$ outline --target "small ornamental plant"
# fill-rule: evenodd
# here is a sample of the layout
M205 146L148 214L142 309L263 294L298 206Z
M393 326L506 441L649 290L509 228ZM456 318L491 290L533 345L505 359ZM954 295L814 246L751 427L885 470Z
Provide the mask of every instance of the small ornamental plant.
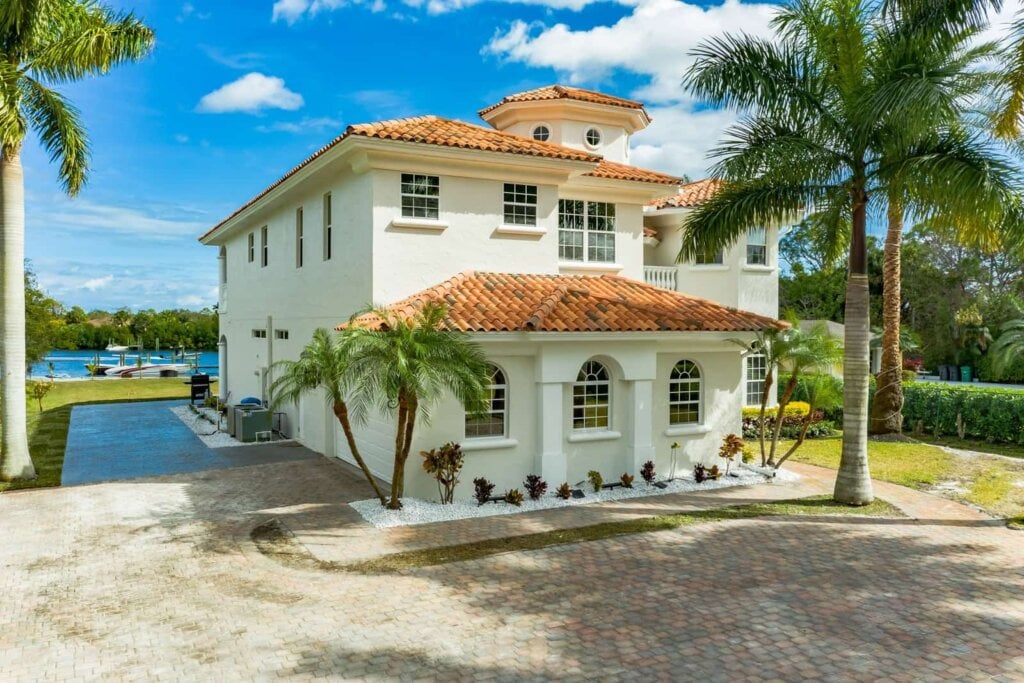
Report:
M703 483L707 478L707 469L703 464L699 463L694 466L693 475L694 481L697 483Z
M602 476L599 472L595 470L589 471L587 476L588 480L592 486L595 493L600 492L602 488L603 484L603 480Z
M505 500L507 503L517 507L521 506L524 499L524 495L519 489L513 488L508 491L505 495Z
M489 501L493 491L496 486L485 478L482 477L474 479L475 498L480 506Z
M633 482L635 477L627 472L622 474L620 481L624 488L632 488Z
M640 474L643 480L648 484L653 484L656 478L654 461L648 460L641 466Z
M54 387L54 383L52 380L47 382L38 381L29 383L29 393L38 403L39 412L43 413L43 400Z
M524 486L530 499L533 500L538 500L547 492L548 485L539 475L529 474L524 482Z
M560 498L564 500L568 500L571 496L572 491L568 483L565 482L555 489L555 495Z
M460 445L453 442L450 442L437 449L432 449L428 451L421 451L420 455L423 457L423 468L429 474L433 475L437 482L441 504L451 504L453 500L455 487L459 482L458 475L463 466L463 455Z
M713 465L707 472L707 478L715 480L719 479L721 476L721 472L717 465Z
M742 453L744 446L742 438L735 434L729 434L724 437L718 456L726 460L726 468L725 475L729 474L730 467L735 457Z

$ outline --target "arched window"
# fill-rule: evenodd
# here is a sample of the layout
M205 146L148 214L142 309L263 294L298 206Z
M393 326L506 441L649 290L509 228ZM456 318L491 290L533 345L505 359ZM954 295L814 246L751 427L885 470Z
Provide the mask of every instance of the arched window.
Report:
M535 127L532 134L534 140L545 142L549 140L550 136L550 132L549 128L545 125L542 124Z
M465 435L467 439L502 437L507 436L508 387L506 378L503 371L495 365L491 364L490 368L491 374L490 383L487 388L489 395L488 411L483 415L477 416L466 414Z
M669 424L676 425L699 424L702 420L702 381L699 369L696 364L688 360L680 360L674 367L670 375L669 390Z
M579 430L588 429L608 429L610 425L610 376L605 366L599 362L591 360L584 363L573 386L573 429Z

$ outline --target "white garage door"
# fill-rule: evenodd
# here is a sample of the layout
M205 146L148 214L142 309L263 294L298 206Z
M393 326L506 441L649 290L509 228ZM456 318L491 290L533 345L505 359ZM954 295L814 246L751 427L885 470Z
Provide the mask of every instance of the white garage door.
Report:
M356 440L359 451L367 466L373 474L387 482L391 482L394 458L393 453L394 435L389 424L377 419L371 419L367 424L356 429ZM358 466L353 458L343 431L340 424L335 419L335 453L340 459L353 465Z

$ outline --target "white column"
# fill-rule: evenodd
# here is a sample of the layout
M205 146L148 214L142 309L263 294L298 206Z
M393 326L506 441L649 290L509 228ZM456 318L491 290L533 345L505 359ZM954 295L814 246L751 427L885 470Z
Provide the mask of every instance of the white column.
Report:
M552 489L567 481L567 459L564 445L563 384L559 382L538 383L538 423L540 463L536 463L542 477Z
M631 474L637 475L644 462L655 459L655 449L653 443L653 380L636 380L632 383L632 402L630 411L631 421L631 438L626 450L632 466Z
M221 401L226 401L228 396L227 357L227 343L226 336L222 335L218 345L218 395Z

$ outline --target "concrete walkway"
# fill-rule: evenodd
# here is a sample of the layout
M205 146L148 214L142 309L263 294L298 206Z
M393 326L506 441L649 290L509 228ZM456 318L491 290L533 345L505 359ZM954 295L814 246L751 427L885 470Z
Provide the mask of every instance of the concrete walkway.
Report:
M80 484L227 468L315 458L319 455L292 442L210 449L169 409L189 403L183 400L115 403L75 406L72 411L62 474L62 485Z

